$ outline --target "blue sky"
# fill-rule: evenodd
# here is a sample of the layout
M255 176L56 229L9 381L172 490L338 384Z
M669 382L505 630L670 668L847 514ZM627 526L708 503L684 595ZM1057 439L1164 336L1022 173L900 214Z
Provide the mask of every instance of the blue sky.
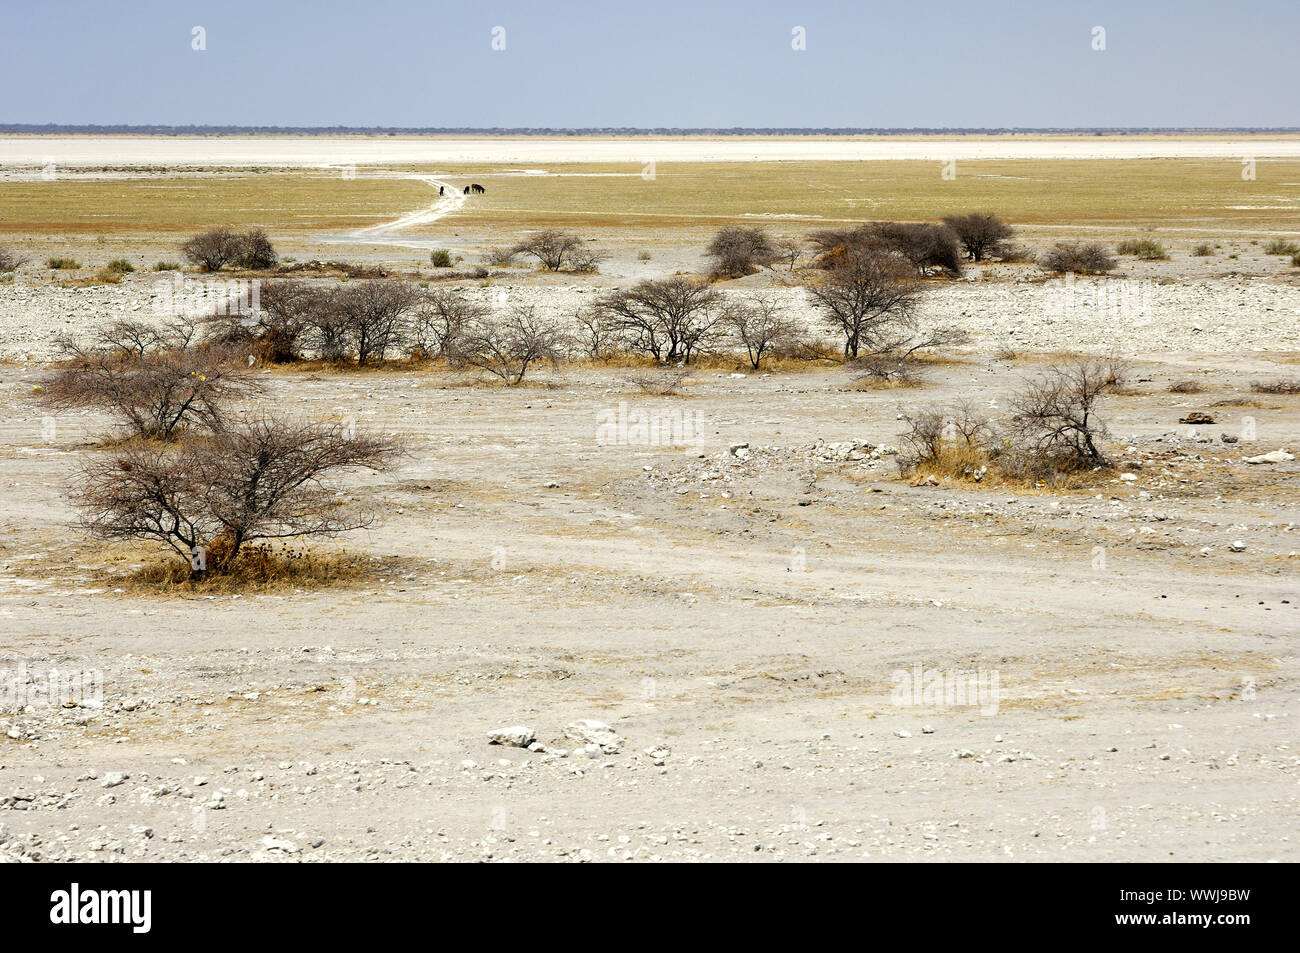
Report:
M197 0L1 1L0 78L9 92L0 108L0 122L561 127L616 126L965 127L1300 126L1295 65L1300 58L1300 0L1082 2L1078 0L878 2L580 2L568 0L466 3L316 0L298 3ZM806 51L791 49L792 28L806 29ZM192 50L193 27L206 30L206 50ZM1106 28L1106 50L1092 50L1095 26ZM505 29L505 50L492 50L493 27Z

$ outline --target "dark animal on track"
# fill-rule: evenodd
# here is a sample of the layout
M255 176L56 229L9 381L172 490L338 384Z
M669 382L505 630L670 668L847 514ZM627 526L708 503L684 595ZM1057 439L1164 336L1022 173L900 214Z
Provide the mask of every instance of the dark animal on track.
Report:
M479 194L485 193L485 188L476 183L471 185L471 187L474 193Z

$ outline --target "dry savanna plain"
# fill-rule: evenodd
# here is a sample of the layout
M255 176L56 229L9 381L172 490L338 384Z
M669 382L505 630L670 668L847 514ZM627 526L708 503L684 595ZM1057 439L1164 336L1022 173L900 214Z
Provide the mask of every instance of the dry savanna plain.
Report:
M947 139L110 139L18 137L0 140L0 245L18 261L0 285L0 858L19 861L1297 861L1300 800L1297 730L1300 536L1300 137L970 137ZM370 506L375 518L352 533L271 544L277 572L258 578L173 571L178 558L158 542L91 536L71 499L80 472L125 446L105 411L48 403L70 341L86 346L117 320L161 327L211 292L293 280L324 294L381 274L426 294L454 291L484 314L530 314L564 330L565 349L510 385L474 364L394 353L370 362L265 360L250 351L244 375L257 386L230 414L271 412L400 441L406 450L383 471L347 470L329 486L341 505ZM930 222L965 212L994 212L1012 226L1015 253L915 279L915 327L961 331L913 354L902 379L850 361L811 290L831 279L808 235L877 221ZM994 466L908 466L907 429L923 409L963 407L1004 427L1028 385L1088 357L1122 368L1095 402L1105 463L1048 479ZM729 302L774 302L801 339L752 364L734 341L707 341L688 363L580 348L578 315L641 281L683 277ZM181 256L180 242L213 226L265 229L280 257L271 268L203 273ZM738 225L791 241L799 258L712 280L705 248L718 230ZM574 234L603 256L593 271L547 270L502 250L548 229ZM1101 243L1117 265L1095 277L1048 272L1038 262L1057 242Z

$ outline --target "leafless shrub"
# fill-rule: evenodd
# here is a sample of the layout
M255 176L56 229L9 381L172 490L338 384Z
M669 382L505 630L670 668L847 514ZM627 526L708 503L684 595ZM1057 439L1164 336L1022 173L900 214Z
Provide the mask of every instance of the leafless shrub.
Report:
M787 265L789 271L793 272L807 251L807 246L803 239L791 236L778 238L774 243L774 247L778 260Z
M259 293L259 309L255 312L216 316L210 320L211 340L220 346L245 348L268 363L288 363L303 359L313 325L318 317L332 307L332 295L329 290L298 280L279 280L263 283Z
M265 270L275 267L279 258L268 235L263 229L255 228L236 235L237 251L234 260L240 267L251 270Z
M596 307L599 313L621 332L627 345L631 350L649 355L659 362L689 364L693 355L709 346L718 336L724 311L722 293L701 284L675 276L664 279L642 281L631 289L614 291L598 300Z
M1027 246L1007 244L998 248L991 256L998 261L1004 263L1010 263L1031 262L1035 260L1036 256L1033 250Z
M1169 393L1182 394L1196 394L1204 391L1204 387L1198 382L1190 380L1182 380L1170 384L1167 389Z
M1106 466L1108 461L1100 445L1108 431L1097 413L1104 394L1124 377L1111 358L1080 358L1051 367L1040 377L1026 382L1021 391L1012 397L1008 437L1012 451L1002 468L1027 477Z
M600 263L608 259L608 255L587 245L583 245L569 252L569 266L571 271L580 274L592 274L598 271Z
M228 227L218 227L199 234L183 242L180 247L183 256L191 263L206 271L216 271L237 260L242 250L238 235Z
M998 257L1000 251L1005 248L1007 240L1014 234L1014 229L993 213L968 213L961 215L946 216L943 221L954 233L962 245L968 259L977 262L989 257Z
M579 309L575 314L578 345L587 357L597 360L608 360L620 350L622 345L622 337L619 325L610 314L598 307Z
M840 258L823 280L810 286L808 290L829 328L843 335L845 358L856 358L864 354L896 351L912 338L915 326L914 313L920 290L913 280L911 267L900 255L879 246L868 246Z
M603 256L586 248L584 239L576 235L549 229L540 231L522 240L511 249L512 254L529 256L537 259L548 271L559 271L566 265L576 270L579 265L593 265L601 260Z
M853 385L858 389L869 389L883 386L906 387L916 386L920 382L914 364L900 353L879 353L864 356L850 361L848 367L854 372Z
M110 355L119 355L124 358L139 358L162 352L187 349L197 342L201 323L185 317L160 324L130 319L115 321L96 330L92 336L93 348ZM71 337L61 336L55 339L56 349L66 357L74 359L83 354Z
M677 368L649 370L631 375L629 381L643 393L659 396L676 396L693 373L691 368L682 367Z
M925 275L937 268L958 277L962 272L961 255L956 234L948 225L928 223L878 223L874 226L875 234L892 246L910 262L920 275Z
M239 233L225 226L207 230L181 243L181 252L189 262L208 272L218 271L230 263L252 270L262 270L274 267L278 261L278 255L265 231L259 227Z
M190 349L130 354L108 349L87 349L71 346L65 351L66 363L57 370L42 396L55 409L90 408L107 411L127 427L132 435L167 441L184 429L195 427L213 429L221 427L227 402L259 393L260 387L226 354L214 349Z
M716 279L741 277L756 272L759 268L769 266L781 258L781 253L761 228L743 226L727 226L718 230L706 248L705 256L712 260L710 276Z
M1256 393L1275 395L1291 395L1300 394L1300 378L1291 378L1268 381L1256 381L1251 383L1251 390Z
M440 358L450 366L458 364L462 338L467 329L488 314L488 307L471 300L462 291L455 289L440 289L425 293L418 306L410 329L410 346L414 357L427 359Z
M944 270L955 276L962 274L961 256L956 233L945 224L918 223L874 222L847 229L824 229L811 233L809 238L822 252L820 264L825 268L837 268L847 259L894 254L908 262L915 274L928 274L934 269Z
M521 382L530 366L539 362L556 362L564 355L564 336L555 325L539 317L532 306L517 306L502 314L491 314L481 317L466 329L463 338L463 361L501 378L508 385L515 385Z
M337 289L332 297L333 309L343 326L349 352L355 355L358 364L363 365L384 360L388 350L400 342L407 315L415 309L420 298L411 284L395 279L378 279L369 281L349 282Z
M748 298L728 302L724 312L724 322L744 347L752 369L758 370L764 357L777 350L797 347L802 330L801 323L787 314L782 306L771 296L755 295Z
M513 247L490 249L483 257L484 264L494 267L510 267L516 265L516 253Z
M14 271L28 260L26 257L19 256L17 253L8 248L0 247L0 273L9 273Z
M134 444L84 466L71 494L74 503L82 512L82 526L96 537L112 540L157 540L187 562L217 574L231 570L245 545L259 541L309 537L331 537L370 525L375 515L370 509L342 505L327 479L350 468L385 469L403 448L392 438L358 435L337 424L295 423L268 413L233 422L207 436L176 445Z
M904 427L900 434L901 447L897 462L905 473L922 467L952 475L967 475L986 465L997 444L997 436L988 417L978 410L974 403L964 400L950 407L933 406L905 411L902 415Z
M1093 243L1075 243L1058 243L1040 259L1039 264L1045 270L1059 273L1100 274L1113 270L1118 263L1101 244Z

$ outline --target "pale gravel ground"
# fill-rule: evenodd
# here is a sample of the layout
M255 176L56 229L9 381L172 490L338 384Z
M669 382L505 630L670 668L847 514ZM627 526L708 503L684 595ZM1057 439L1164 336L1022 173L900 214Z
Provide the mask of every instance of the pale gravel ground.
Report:
M104 709L0 706L0 858L119 860L833 860L1296 861L1297 756L1297 464L1245 466L1245 454L1300 444L1300 402L1282 397L1255 409L1258 441L1226 445L1218 433L1236 430L1236 408L1189 441L1177 417L1243 392L1243 381L1279 370L1267 357L1206 355L1139 366L1137 393L1112 399L1105 413L1137 478L1079 491L1026 492L994 487L913 487L894 478L889 460L810 448L816 440L893 442L900 403L968 397L987 407L1035 365L983 360L929 368L923 390L853 392L842 370L763 375L699 374L680 399L644 398L616 371L567 370L548 387L474 387L438 371L271 375L269 403L282 411L410 434L413 454L395 473L351 480L355 492L387 501L385 521L346 546L395 560L391 573L360 588L237 598L163 598L112 593L99 551L72 528L62 487L104 421L87 414L61 415L49 440L30 394L43 371L8 367L0 379L0 667L103 671ZM698 410L708 423L700 448L596 445L598 414L622 401L654 411ZM1002 697L997 712L892 703L893 673L921 664L927 671L998 670ZM626 740L620 752L585 760L488 745L487 731L523 722L550 748L574 748L563 728L579 717L609 722ZM1168 382L1206 367L1204 395L1168 395ZM749 460L727 453L736 440L752 444Z
M1300 351L1300 285L1287 278L1243 277L1156 282L1145 279L1078 279L1073 304L1066 306L1063 285L1042 280L949 282L930 286L920 312L925 324L956 324L970 331L975 349L988 352L1005 346L1028 351L1105 351L1114 348L1133 353L1273 351ZM24 277L0 287L0 359L48 359L53 336L82 334L97 325L121 318L160 319L165 316L156 305L161 278L135 273L119 285L68 288L32 283ZM605 282L551 287L501 282L488 289L469 284L467 292L488 302L534 305L542 312L566 318L604 291ZM794 311L815 326L816 314L797 289L778 289ZM184 293L204 284L189 275ZM1103 290L1116 305L1098 302L1097 290ZM757 288L727 289L728 294L749 293Z

